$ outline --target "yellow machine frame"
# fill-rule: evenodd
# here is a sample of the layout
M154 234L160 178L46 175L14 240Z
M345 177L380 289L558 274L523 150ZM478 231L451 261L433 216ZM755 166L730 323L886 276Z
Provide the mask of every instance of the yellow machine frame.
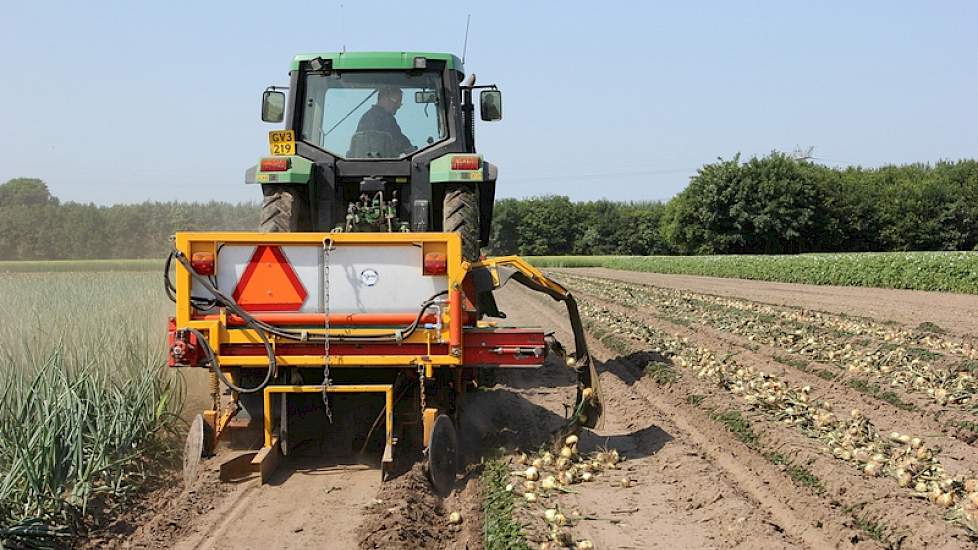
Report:
M424 365L430 377L433 366L457 366L462 364L462 323L451 319L452 311L460 312L461 286L470 265L461 260L461 241L456 233L279 233L217 232L176 234L176 249L188 257L200 252L215 253L219 244L258 245L304 245L361 246L401 244L406 246L419 245L425 250L445 252L448 259L447 272L450 305L448 312L443 313L441 334L433 334L431 329L420 330L404 339L405 343L429 344L433 341L448 341L453 345L450 354L416 356L394 355L358 355L354 356L330 355L329 366L354 366L358 367ZM192 318L192 307L190 299L191 274L178 265L175 283L177 300L176 309L176 324L178 328L196 328L205 334L212 349L220 351L222 344L261 344L262 340L255 330L229 327L225 315L216 320L196 320ZM325 355L276 355L276 361L280 366L321 367L326 361ZM217 356L222 366L263 367L268 365L268 359L262 356ZM390 331L365 328L330 329L329 334L338 336L384 334ZM300 341L269 335L271 343ZM308 334L324 334L326 329L310 329Z
M461 241L457 233L280 233L230 232L182 232L175 235L175 250L186 258L191 258L196 253L216 254L218 247L225 244L246 245L304 245L324 247L393 245L421 246L423 253L431 251L444 253L448 260L447 269L449 309L442 312L441 332L426 327L404 338L403 343L426 344L429 352L424 355L329 355L328 362L331 367L418 367L424 369L426 377L433 377L435 367L457 367L463 364L462 283L470 267L470 263L461 260ZM218 319L194 319L191 301L192 275L182 264L178 264L175 275L177 328L193 328L201 331L222 366L266 368L269 363L267 356L219 355L224 344L262 344L262 339L254 329L229 327L226 311L222 310ZM323 386L268 385L263 391L263 424L264 448L253 464L264 482L279 452L271 411L273 394L323 392ZM391 464L394 443L393 430L393 387L385 384L345 384L326 387L327 393L366 393L379 392L385 394L386 445L382 463ZM203 416L211 427L214 441L219 438L237 412L236 407L224 411L216 410L205 411ZM325 355L282 355L275 353L278 366L321 367L328 361ZM365 328L331 328L328 333L335 336L388 334L390 330ZM423 434L426 442L435 419L434 409L422 411ZM451 343L448 354L431 354L431 344L436 341ZM273 348L278 343L292 343L302 341L268 334ZM310 334L326 334L325 328L305 330Z
M304 245L325 247L405 245L422 247L422 257L428 252L441 252L447 257L448 309L441 312L440 328L421 327L403 339L402 343L424 345L427 353L420 355L343 355L337 354L307 355L285 355L274 349L276 344L301 343L302 339L266 334L274 352L277 366L322 367L327 362L332 367L413 367L422 370L426 378L432 378L436 368L454 368L464 365L464 333L463 282L470 271L488 272L490 280L486 282L493 289L498 288L515 275L526 285L559 300L574 302L567 290L521 258L512 255L470 263L462 260L460 236L456 233L268 233L244 232L180 232L175 237L175 255L178 259L175 276L176 309L175 326L177 330L191 328L200 332L222 366L262 368L270 366L266 355L220 355L223 346L234 344L263 344L261 336L255 329L229 326L224 307L216 318L195 319L191 297L192 278L189 258L199 253L210 253L215 259L219 247L224 244L247 245ZM322 385L268 385L263 390L263 424L264 446L252 463L263 484L277 462L280 452L272 414L272 394L324 392ZM327 393L385 393L386 444L383 462L385 467L391 465L394 440L393 387L387 384L334 384L324 388ZM590 399L592 410L600 412L599 399L600 387L586 351L580 320L574 304L571 321L575 328L575 345L583 354L577 357L582 382L594 388L596 396ZM221 411L215 380L213 384L215 396L214 409L205 411L203 415L211 429L212 443L217 441L240 409L236 405ZM382 335L391 334L391 329L332 327L328 331L329 336ZM428 444L434 422L440 412L436 409L426 408L420 411L424 444ZM448 353L433 354L432 343L447 344ZM326 334L325 326L321 329L302 329L307 334ZM578 402L583 386L579 383ZM455 371L456 380L462 371Z

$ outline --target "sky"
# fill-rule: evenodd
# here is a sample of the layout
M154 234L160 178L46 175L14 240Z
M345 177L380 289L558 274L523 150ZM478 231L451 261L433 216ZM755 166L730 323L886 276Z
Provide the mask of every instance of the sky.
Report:
M108 204L160 200L257 201L261 190L244 184L244 172L267 150L266 131L280 127L259 121L260 94L267 85L288 85L289 60L299 52L412 50L462 53L466 16L471 14L465 70L503 89L504 120L476 125L477 149L499 167L498 197L564 194L575 200L666 200L682 190L701 165L718 160L812 147L817 161L833 166L928 162L978 157L978 3L972 1L564 2L388 2L372 1L270 2L56 2L4 2L0 24L0 182L15 177L40 177L61 200Z

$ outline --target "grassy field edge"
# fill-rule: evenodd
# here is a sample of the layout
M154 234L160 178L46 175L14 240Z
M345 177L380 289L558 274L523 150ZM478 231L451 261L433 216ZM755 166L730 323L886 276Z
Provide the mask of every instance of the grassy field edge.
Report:
M164 263L164 259L119 259L97 260L36 260L14 261L0 261L0 273L78 272L146 271L153 271L162 270Z
M795 255L659 256L531 256L527 259L535 266L544 268L571 267L600 267L623 270L683 275L693 275L806 284L886 288L978 294L978 252L887 252L878 253L805 254Z

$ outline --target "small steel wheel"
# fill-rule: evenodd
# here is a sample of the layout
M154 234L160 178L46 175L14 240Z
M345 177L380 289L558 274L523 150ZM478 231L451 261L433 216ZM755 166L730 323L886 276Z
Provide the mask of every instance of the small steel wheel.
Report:
M200 461L203 453L204 433L204 424L202 416L197 414L191 423L186 439L183 460L184 487L189 489L193 484L197 478L199 470Z
M455 484L458 465L458 450L456 429L452 420L449 416L442 414L435 419L428 447L426 450L429 478L437 494L444 496L450 494Z

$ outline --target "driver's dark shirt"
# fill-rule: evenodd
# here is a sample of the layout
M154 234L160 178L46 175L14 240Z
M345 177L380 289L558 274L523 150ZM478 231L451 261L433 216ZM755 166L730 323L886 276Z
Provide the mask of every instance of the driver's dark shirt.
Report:
M356 131L378 131L386 133L390 135L392 139L394 149L401 153L408 152L414 149L410 141L402 132L394 116L379 105L375 104L362 116L358 124Z

